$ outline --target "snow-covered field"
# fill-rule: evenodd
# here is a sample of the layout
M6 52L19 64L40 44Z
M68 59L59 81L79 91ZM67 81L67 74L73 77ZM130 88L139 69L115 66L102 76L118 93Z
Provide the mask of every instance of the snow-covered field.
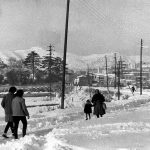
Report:
M19 140L10 139L6 140L0 139L0 150L85 150L106 150L141 150L150 149L150 137L149 139L150 131L150 96L148 91L144 91L140 97L138 90L133 97L129 89L122 90L123 93L130 95L129 100L116 100L116 98L111 102L107 102L107 114L102 118L97 119L96 117L92 115L92 119L86 121L83 111L84 102L89 98L89 94L85 93L83 88L82 90L78 90L73 92L66 96L65 104L66 108L64 109L54 109L49 106L28 108L31 117L28 121L28 128L27 133L29 134L22 139L21 135ZM26 102L27 106L32 105L39 104L56 103L60 103L60 99L57 98L50 102L45 98L35 98L26 98ZM5 125L4 118L4 113L2 108L0 108L0 133L2 134ZM20 123L19 132L21 134L21 125Z

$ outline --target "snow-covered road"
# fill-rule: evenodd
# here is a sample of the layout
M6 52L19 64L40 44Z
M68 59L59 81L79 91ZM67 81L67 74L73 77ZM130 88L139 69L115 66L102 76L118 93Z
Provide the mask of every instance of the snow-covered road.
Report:
M86 121L87 120L79 120L75 122L71 122L61 126L59 130L58 129L54 131L53 132L58 136L68 141L67 142L67 143L92 150L127 150L125 149L134 150L149 150L150 148L150 103L149 103L137 108L132 108L128 110L126 110L118 111L106 114L103 118L98 119L94 117L90 120Z
M107 114L102 118L97 119L93 115L91 120L86 120L83 111L84 102L87 100L88 96L83 91L79 91L76 93L72 93L65 101L67 105L66 109L60 109L52 110L46 107L29 108L29 110L31 117L28 121L28 127L27 131L28 135L18 140L8 140L8 142L0 141L0 150L52 150L86 150L84 149L93 150L150 150L150 97L149 92L140 95L137 92L134 96L132 95L127 99L118 100L114 99L113 101L107 103ZM0 109L0 133L2 134L5 125L4 118L4 114L2 109ZM21 133L21 125L19 128L19 133ZM72 101L72 97L74 98Z

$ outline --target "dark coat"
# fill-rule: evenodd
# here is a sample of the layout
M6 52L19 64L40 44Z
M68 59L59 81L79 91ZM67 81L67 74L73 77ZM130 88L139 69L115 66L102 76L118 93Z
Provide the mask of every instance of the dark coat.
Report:
M12 100L14 97L15 96L11 93L9 93L5 95L2 100L1 105L4 109L5 113L5 121L8 122L12 122L13 121L12 116Z
M135 91L135 87L133 87L131 89L133 93Z
M86 114L92 113L92 104L90 103L86 103L84 109L84 113L88 113Z
M97 115L104 115L105 114L105 110L103 106L105 100L104 96L100 93L98 94L94 94L92 98L92 102L94 106L94 114Z

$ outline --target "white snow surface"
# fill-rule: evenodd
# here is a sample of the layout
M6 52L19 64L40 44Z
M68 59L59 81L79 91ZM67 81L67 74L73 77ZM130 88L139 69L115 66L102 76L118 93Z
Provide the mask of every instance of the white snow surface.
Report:
M28 125L27 134L24 138L20 137L18 140L10 139L6 140L0 139L0 150L142 150L146 150L150 149L150 141L149 137L150 133L150 98L149 94L150 92L145 90L141 96L137 90L134 96L128 89L122 89L123 93L130 95L128 100L119 99L121 100L116 100L116 98L111 102L106 103L107 105L107 113L103 117L98 119L93 115L91 120L85 120L85 116L83 112L83 107L86 100L90 98L89 95L84 92L85 88L81 90L78 89L67 95L65 101L65 109L57 109L53 110L49 107L38 107L28 108L31 117L28 121ZM30 105L46 103L42 98L26 98L26 102L27 106ZM4 113L2 108L0 108L0 129L1 135L5 124L4 119ZM60 99L55 99L49 103L55 102L60 102ZM19 131L20 135L22 126L20 122ZM9 135L11 134L9 131Z

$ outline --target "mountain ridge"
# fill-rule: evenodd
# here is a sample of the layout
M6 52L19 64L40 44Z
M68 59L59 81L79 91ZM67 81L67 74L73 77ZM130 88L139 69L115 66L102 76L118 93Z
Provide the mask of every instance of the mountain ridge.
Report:
M93 54L85 56L81 56L74 54L68 52L67 55L67 61L66 59L67 66L69 69L76 70L87 70L88 66L90 68L96 68L101 67L106 65L106 57L107 59L108 66L113 64L114 62L114 53L97 54ZM0 57L4 63L7 63L9 58L12 57L16 58L17 60L20 59L24 59L27 55L29 53L32 51L34 51L40 55L41 57L47 55L48 53L49 52L40 47L32 47L32 48L24 50L18 50L12 51L0 52ZM117 57L116 57L118 61L120 58L120 57L127 63L131 64L132 65L136 65L134 64L140 62L140 56L134 55L136 56L121 56L121 54L117 53L116 52ZM55 51L53 53L54 58L55 57L59 57L63 58L63 54ZM150 63L150 56L143 56L143 61L149 63Z

